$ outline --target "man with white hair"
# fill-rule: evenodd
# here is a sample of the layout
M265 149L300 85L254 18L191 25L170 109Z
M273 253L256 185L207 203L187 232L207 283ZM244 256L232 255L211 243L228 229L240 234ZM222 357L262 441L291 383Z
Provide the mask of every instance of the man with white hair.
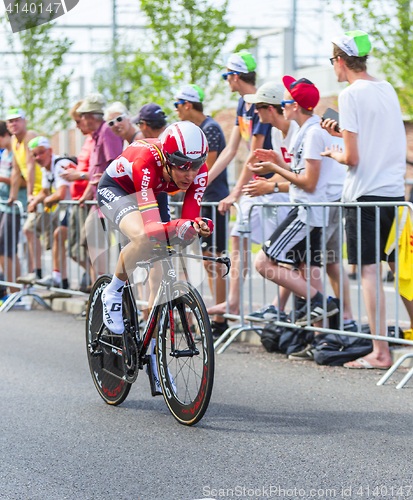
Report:
M96 200L96 189L100 178L105 171L109 164L121 154L123 149L123 143L122 139L114 134L109 126L104 120L103 116L106 103L104 97L100 94L95 93L86 95L81 105L77 110L81 118L81 124L91 131L95 145L90 157L88 176L89 181L88 185L79 201L80 205L89 200ZM96 207L93 206L86 220L81 239L82 244L85 245L89 242L89 254L94 257L100 255L100 258L96 259L97 270L92 266L90 270L92 282L96 279L97 275L105 271L105 255L98 250L106 248L106 243L103 232L96 229L96 224L95 215Z
M143 138L143 136L136 125L132 124L130 112L121 102L117 101L107 107L104 114L104 119L114 134L124 140L129 144L133 142L134 140Z

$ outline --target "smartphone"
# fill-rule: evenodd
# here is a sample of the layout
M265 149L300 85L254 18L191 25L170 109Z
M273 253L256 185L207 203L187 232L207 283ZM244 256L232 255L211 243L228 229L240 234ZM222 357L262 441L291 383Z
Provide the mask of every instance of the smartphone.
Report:
M337 112L331 108L327 108L322 117L322 120L331 119L338 122L335 128L333 129L337 132L340 132L339 125L338 127L339 121L339 116L338 112Z

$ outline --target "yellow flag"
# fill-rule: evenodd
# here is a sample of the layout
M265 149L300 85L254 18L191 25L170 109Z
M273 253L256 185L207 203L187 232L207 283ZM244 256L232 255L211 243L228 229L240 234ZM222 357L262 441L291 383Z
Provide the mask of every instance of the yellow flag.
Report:
M399 220L398 234L400 234L399 241L399 293L408 300L413 300L413 229L408 206L403 207L400 207L398 212ZM385 250L385 252L388 256L396 247L396 220L394 220L388 239Z

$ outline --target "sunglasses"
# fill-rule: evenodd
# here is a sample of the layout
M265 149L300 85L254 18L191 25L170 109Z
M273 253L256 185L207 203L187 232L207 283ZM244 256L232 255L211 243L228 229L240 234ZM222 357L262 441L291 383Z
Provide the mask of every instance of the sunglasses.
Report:
M111 128L117 123L121 123L126 116L126 114L123 114L107 122L109 127L111 127Z
M170 154L165 151L165 155L170 166L179 168L180 170L187 171L190 169L199 170L205 162L207 155L203 155L203 156L199 158L194 160L190 160L180 152L178 150L177 152Z
M260 105L262 106L255 105L255 110L266 109L267 109L271 106L267 105Z
M291 103L295 103L297 101L291 100L282 100L281 103L281 107L284 108L285 108L285 104Z
M338 58L338 56L337 56L330 58L331 65L334 65L334 60L337 60Z
M222 74L222 78L226 81L227 80L229 75L234 74L240 75L238 74L240 73L235 71L232 71Z
M177 110L179 104L183 104L187 101L183 100L180 100L175 102L174 101L174 105Z

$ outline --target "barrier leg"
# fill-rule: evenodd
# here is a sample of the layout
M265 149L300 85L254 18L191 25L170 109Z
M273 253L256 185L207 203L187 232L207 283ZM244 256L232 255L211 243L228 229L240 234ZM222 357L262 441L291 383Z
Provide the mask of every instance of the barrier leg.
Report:
M241 326L236 329L225 343L217 352L217 354L222 354L226 349L238 336L238 335L244 331L255 331L257 332L262 329L254 327Z
M413 375L413 369L412 367L409 371L396 387L396 389L400 389L404 387L404 386Z
M407 353L397 360L389 369L384 375L377 383L376 385L379 386L384 385L391 376L401 365L405 360L411 357L413 357L413 353ZM410 375L406 380L405 383L412 376Z

